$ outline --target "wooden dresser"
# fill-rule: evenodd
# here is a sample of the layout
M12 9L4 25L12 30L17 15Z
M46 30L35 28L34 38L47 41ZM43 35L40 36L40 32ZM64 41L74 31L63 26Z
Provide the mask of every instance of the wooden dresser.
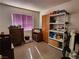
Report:
M22 28L17 29L19 28L9 28L10 35L13 42L13 45L16 46L20 45L24 43L24 29Z

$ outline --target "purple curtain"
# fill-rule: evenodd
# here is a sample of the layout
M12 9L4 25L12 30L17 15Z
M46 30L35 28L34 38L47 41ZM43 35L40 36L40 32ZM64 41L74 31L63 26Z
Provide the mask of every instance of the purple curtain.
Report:
M13 25L17 25L15 26L19 25L22 25L22 15L20 14L13 14L13 23L12 21Z
M13 14L12 25L17 25L15 26L20 25L25 29L23 30L31 30L33 26L32 21L32 16L25 15L19 14Z

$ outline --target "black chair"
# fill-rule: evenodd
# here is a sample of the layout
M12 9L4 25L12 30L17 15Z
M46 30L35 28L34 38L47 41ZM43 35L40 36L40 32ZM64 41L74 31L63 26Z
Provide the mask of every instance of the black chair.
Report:
M2 55L2 40L0 38L0 55Z
M11 50L11 40L9 35L0 35L0 54L2 55L2 59L14 59L14 52L12 48Z
M71 59L68 57L63 57L60 59Z

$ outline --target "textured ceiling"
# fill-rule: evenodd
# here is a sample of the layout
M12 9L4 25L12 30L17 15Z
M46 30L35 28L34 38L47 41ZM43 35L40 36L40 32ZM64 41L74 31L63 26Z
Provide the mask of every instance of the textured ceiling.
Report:
M12 4L12 3L22 5L21 8L23 6L28 6L29 8L33 7L37 9L43 10L57 5L70 1L71 0L3 0L0 2L7 4L5 3L13 5ZM28 7L24 7L26 8Z

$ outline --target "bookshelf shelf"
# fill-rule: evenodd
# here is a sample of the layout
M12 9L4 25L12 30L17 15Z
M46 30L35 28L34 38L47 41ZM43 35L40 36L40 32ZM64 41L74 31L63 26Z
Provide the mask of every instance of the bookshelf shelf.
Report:
M56 48L57 49L62 50L63 49L64 39L64 33L66 29L66 21L68 21L69 20L68 15L69 14L67 14L64 12L62 13L49 15L49 31L48 29L49 36L48 34L49 38L48 36L49 41L48 39L48 44Z
M59 42L63 42L63 39L58 39L49 37L49 39L54 40Z
M63 23L48 23L51 24L65 24Z
M64 29L63 31L53 30L48 30L51 32L63 33L64 33Z
M59 48L48 43L48 45L49 45L57 49L62 51L64 49Z
M49 15L53 17L58 16L62 16L66 14L67 13L58 13L60 14L57 14Z

